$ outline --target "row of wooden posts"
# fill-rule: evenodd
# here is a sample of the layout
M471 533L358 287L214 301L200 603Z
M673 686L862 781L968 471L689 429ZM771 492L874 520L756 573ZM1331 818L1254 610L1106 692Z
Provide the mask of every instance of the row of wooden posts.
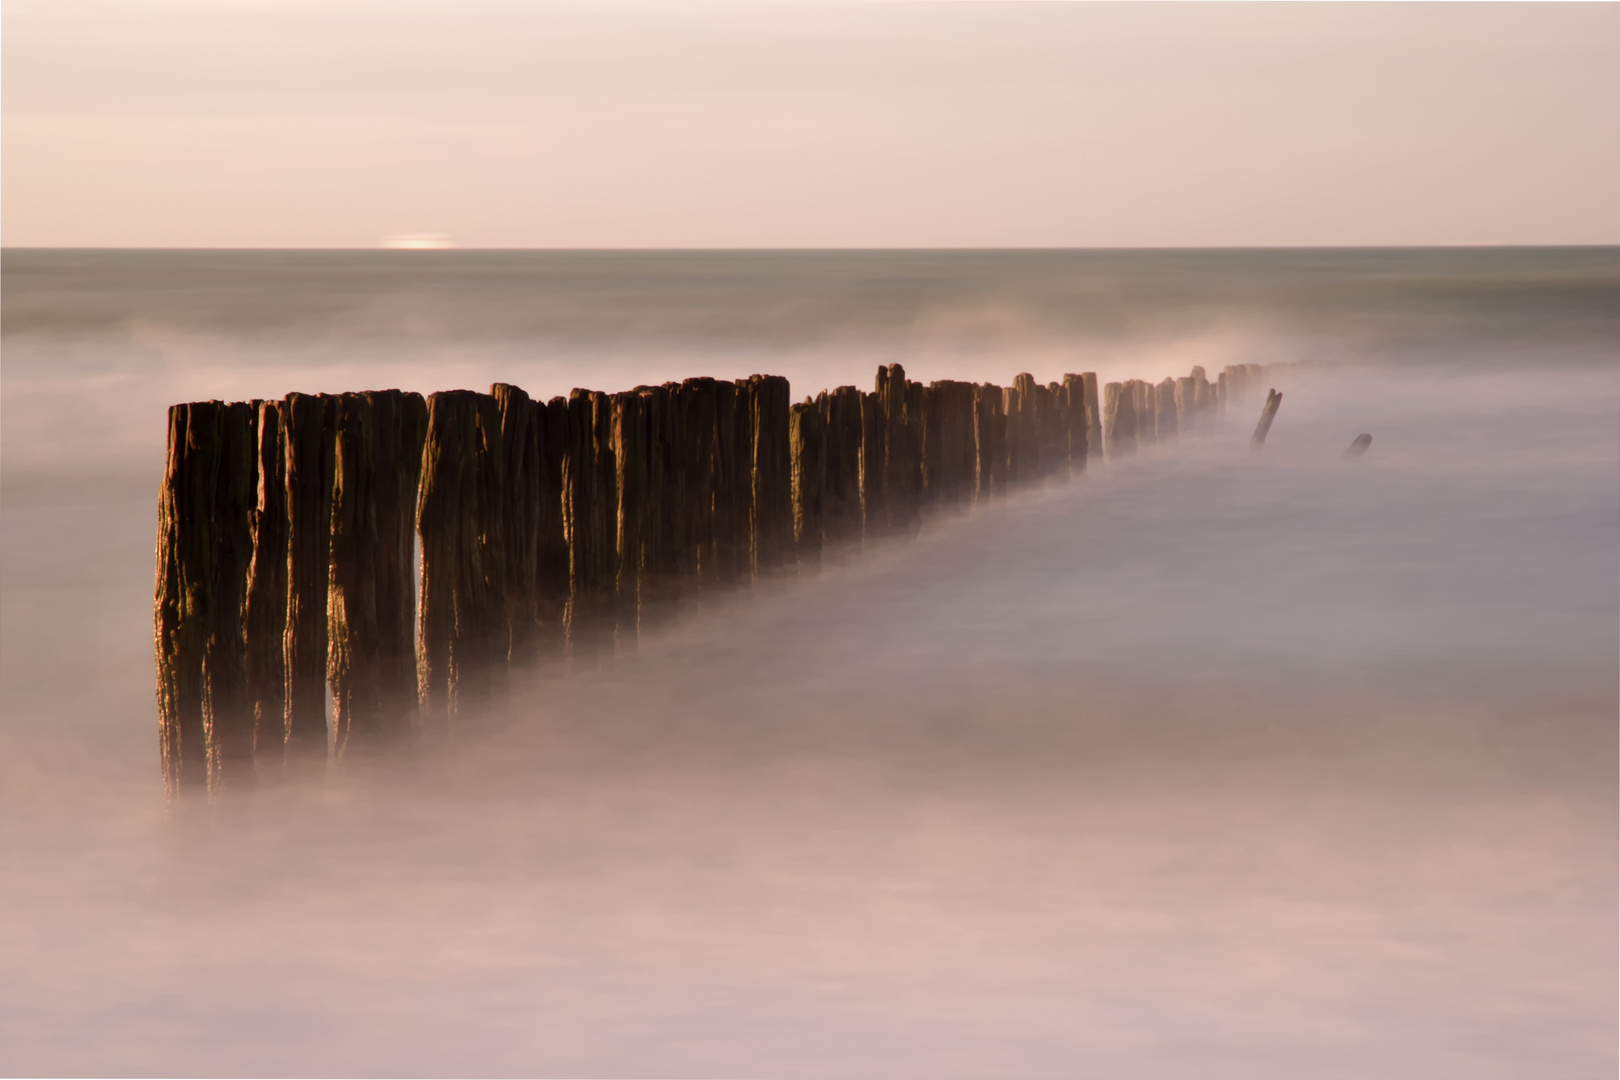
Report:
M267 768L376 752L412 736L452 731L457 717L500 692L512 672L564 657L583 662L629 642L691 600L818 564L824 550L915 530L930 511L980 502L1015 487L1083 471L1088 460L1211 425L1259 376L1255 365L1229 367L1211 384L1200 367L1185 379L1107 384L1101 409L1095 374L1071 375L1045 386L1023 373L1010 385L909 381L898 364L879 369L873 393L846 386L792 404L786 378L758 375L734 381L699 378L613 394L581 389L543 403L506 384L422 396L395 390L236 403L196 402L170 408L166 475L160 501L155 622L162 765L168 792L220 792Z

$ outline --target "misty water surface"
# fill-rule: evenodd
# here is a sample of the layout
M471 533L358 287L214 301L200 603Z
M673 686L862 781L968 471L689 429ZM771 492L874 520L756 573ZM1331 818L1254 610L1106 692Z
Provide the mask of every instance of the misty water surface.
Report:
M1598 1077L1616 1069L1616 689L1620 643L1620 368L1615 351L1620 258L1597 253L1170 256L879 256L642 258L459 256L451 263L223 255L207 274L181 257L6 253L0 601L0 1070L8 1073L708 1076ZM1244 360L1316 359L1320 369L1292 376L1264 454L1248 452L1253 417L961 516L697 610L606 666L545 676L446 745L381 774L345 772L195 813L167 813L158 776L150 604L163 408L174 400L397 385L426 390L513 380L537 395L707 373L786 372L803 395L902 360L913 378L1172 374ZM1362 431L1374 442L1358 462L1339 454Z

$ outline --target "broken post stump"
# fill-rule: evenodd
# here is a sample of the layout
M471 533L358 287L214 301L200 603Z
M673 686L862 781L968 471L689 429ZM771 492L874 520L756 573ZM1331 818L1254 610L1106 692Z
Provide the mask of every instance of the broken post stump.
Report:
M1254 450L1258 450L1263 446L1281 402L1282 394L1273 388L1269 392L1258 424L1251 441L1251 445Z

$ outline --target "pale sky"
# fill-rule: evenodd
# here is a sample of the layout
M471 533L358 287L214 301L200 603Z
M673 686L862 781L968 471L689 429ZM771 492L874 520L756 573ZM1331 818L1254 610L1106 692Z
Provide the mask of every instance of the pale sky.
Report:
M462 0L49 0L4 4L3 242L9 246L371 247L396 234L446 234L465 247L993 247L1620 243L1620 5L717 4L553 5Z

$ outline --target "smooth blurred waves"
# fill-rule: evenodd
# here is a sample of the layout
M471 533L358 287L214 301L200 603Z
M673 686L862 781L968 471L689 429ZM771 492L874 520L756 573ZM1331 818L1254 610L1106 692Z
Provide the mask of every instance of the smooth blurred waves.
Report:
M6 252L0 423L0 1071L10 1074L744 1076L1599 1077L1616 1071L1616 725L1620 635L1620 250L924 253ZM901 361L913 379L1169 375L1236 362L1308 360L1316 367L1293 377L1263 454L1248 452L1258 401L1222 428L924 528L915 542L873 545L802 577L708 604L605 667L542 679L457 743L387 775L332 772L323 787L271 789L207 815L166 817L158 774L150 614L155 507L169 402L392 387L429 391L511 380L538 396L701 375L787 374L801 397ZM1362 431L1374 441L1359 461L1340 453Z

